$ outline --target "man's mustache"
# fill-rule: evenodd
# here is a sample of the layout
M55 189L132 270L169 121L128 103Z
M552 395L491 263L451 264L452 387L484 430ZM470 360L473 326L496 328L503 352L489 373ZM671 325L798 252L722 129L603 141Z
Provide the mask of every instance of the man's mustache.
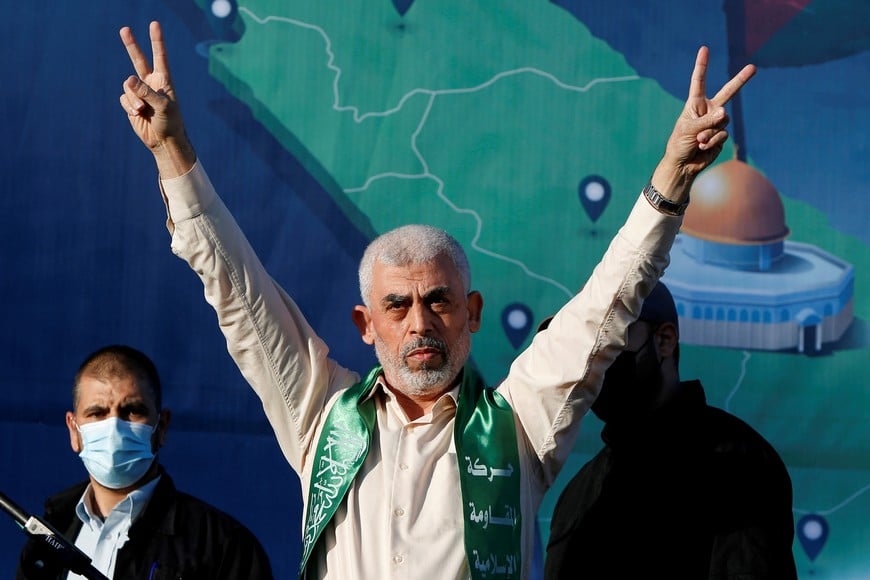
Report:
M447 343L441 340L433 337L420 337L409 343L403 347L401 354L403 358L407 356L414 350L422 348L433 348L439 351L443 355L447 353Z

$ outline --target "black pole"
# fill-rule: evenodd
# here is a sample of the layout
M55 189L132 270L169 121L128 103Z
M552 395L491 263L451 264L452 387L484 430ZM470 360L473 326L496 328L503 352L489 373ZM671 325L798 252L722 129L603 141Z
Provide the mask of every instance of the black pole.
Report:
M746 45L746 18L744 0L724 0L723 9L726 16L728 55L728 78L731 78L738 73L747 62ZM731 111L731 135L736 151L736 159L745 162L747 158L747 151L745 139L744 121L741 92L737 92L730 101Z
M59 564L65 569L76 573L90 580L109 580L103 574L92 565L89 557L78 549L75 545L47 523L35 516L29 514L0 491L0 509L8 513L32 540L40 543L49 549L46 553L50 554L53 561Z

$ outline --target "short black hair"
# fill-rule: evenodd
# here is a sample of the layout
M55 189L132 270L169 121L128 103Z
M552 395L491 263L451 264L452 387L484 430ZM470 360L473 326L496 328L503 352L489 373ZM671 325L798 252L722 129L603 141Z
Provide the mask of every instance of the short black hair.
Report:
M89 375L102 378L131 376L135 377L140 388L147 387L150 391L158 412L162 410L162 390L160 378L156 367L152 360L146 355L137 349L124 345L110 345L101 348L88 355L79 368L75 376L72 390L73 408L77 408L79 397L78 385L83 375Z

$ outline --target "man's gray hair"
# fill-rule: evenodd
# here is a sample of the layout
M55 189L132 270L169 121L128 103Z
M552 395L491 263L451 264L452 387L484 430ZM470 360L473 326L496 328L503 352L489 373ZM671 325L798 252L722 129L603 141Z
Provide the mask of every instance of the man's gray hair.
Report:
M470 268L466 254L456 239L441 229L425 225L413 224L400 227L387 232L374 239L366 248L359 267L359 281L361 297L365 305L369 308L373 279L373 268L376 261L389 266L405 266L430 262L443 255L451 259L458 271L463 285L464 293L468 294L471 290Z

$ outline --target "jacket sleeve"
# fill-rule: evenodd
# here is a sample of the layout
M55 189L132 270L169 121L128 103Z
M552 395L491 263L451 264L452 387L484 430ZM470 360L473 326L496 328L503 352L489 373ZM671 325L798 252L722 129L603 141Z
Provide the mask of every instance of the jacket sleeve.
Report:
M643 300L655 285L668 263L668 254L683 219L658 213L640 196L624 225L617 234L581 291L556 313L547 329L537 334L528 348L517 357L499 390L511 403L528 446L537 457L538 484L546 489L553 483L569 453L579 430L580 421L598 394L604 373L624 345L627 328L638 316Z
M718 497L711 520L719 524L714 533L710 561L710 580L757 579L797 580L797 574L793 551L794 534L793 493L791 480L786 467L773 447L758 434L739 423L732 421L737 427L739 435L731 438L728 445L720 444L726 451L719 453L717 468L719 472L711 484L713 498Z
M52 555L44 544L32 539L28 539L23 548L20 554L17 569L14 578L17 580L51 580L59 578L64 569L51 557Z
M236 580L242 578L250 580L273 580L273 575L269 559L261 544L253 534L243 526L239 525L233 529L227 538L225 549L221 554L221 561L216 576L216 580Z
M328 358L328 348L311 328L295 303L268 274L234 219L216 193L201 165L197 163L186 175L160 182L168 212L173 252L188 263L203 283L206 301L214 308L229 351L244 377L259 397L284 455L297 473L301 473L305 455L328 397L337 390L355 383L359 377Z
M51 580L65 578L67 570L58 558L56 551L48 547L44 542L28 537L19 557L19 561L15 575L15 580ZM42 520L51 526L67 540L70 544L74 543L82 524L75 514L75 506L88 484L88 481L82 481L49 498L45 502Z

